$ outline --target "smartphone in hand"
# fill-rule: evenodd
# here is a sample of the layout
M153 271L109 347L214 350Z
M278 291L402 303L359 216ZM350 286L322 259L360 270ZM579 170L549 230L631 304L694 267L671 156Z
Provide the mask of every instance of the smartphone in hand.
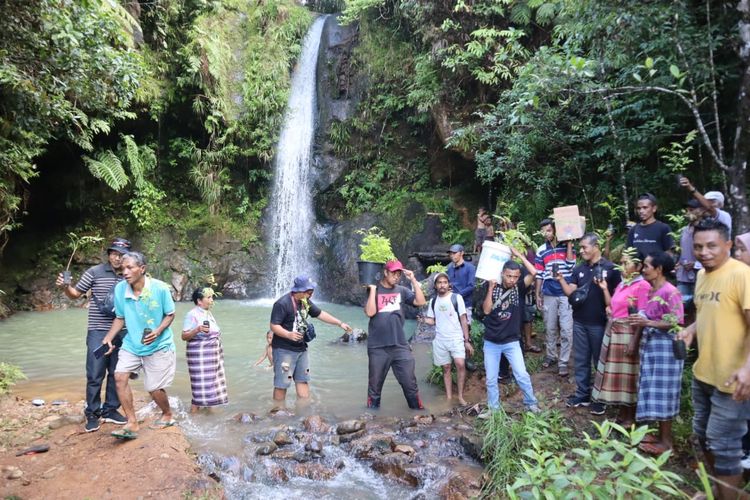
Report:
M94 357L97 359L99 359L105 355L105 354L108 350L108 345L106 344L102 344L93 351Z

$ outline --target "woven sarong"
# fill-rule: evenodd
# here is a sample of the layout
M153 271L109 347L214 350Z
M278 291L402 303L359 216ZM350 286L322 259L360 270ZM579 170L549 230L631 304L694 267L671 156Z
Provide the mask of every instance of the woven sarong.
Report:
M223 357L223 348L219 336L213 336L208 338L196 338L187 342L186 355L191 385L192 399L192 404L199 407L207 407L220 405L228 403L228 397Z
M633 406L636 402L638 392L639 360L637 349L634 354L626 355L625 351L633 336L631 327L624 321L617 319L609 323L603 338L592 394L592 398L597 401L608 404Z
M684 361L675 359L672 344L673 340L672 335L664 331L651 328L644 328L641 350L641 365L636 416L636 421L659 421L670 420L679 413L680 401L681 383Z

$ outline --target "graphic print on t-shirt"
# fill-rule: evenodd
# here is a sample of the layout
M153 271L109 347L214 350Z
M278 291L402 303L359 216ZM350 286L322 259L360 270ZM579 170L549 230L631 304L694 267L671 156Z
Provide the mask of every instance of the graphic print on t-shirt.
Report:
M510 319L513 311L513 307L520 305L518 287L514 285L513 289L501 291L500 287L496 287L493 293L493 300L496 301L500 298L502 292L502 299L496 310L497 310L498 319L502 321L506 321Z
M378 294L377 299L378 297L377 312L383 312L400 311L401 307L401 294L397 292L395 293Z

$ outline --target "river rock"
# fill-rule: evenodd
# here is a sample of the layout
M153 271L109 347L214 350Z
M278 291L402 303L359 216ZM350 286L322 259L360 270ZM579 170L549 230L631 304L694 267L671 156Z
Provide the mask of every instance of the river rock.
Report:
M432 415L415 415L413 420L418 424L424 425L428 425L432 424L435 420L435 417Z
M365 435L366 431L364 428L360 430L349 434L345 434L338 436L339 440L339 443L348 443L354 440L357 440Z
M287 432L280 431L275 433L273 437L273 441L276 445L281 446L288 445L293 443L292 439Z
M234 420L240 423L244 424L248 424L260 419L256 414L252 413L240 413L234 416Z
M312 415L307 417L303 421L303 427L307 432L318 433L328 433L330 430L330 425L326 423L324 419L318 415Z
M18 467L12 466L4 466L3 469L3 474L6 479L10 480L19 479L23 476L23 472Z
M305 449L313 453L321 453L323 449L323 446L321 442L317 439L312 438L310 442L305 445Z
M290 479L284 468L276 464L271 464L267 469L267 473L270 479L276 482L286 482Z
M241 463L238 457L232 456L228 456L222 458L219 466L221 470L234 476L239 476L241 468Z
M84 419L84 415L62 415L54 418L49 421L48 425L49 429L55 430L67 425L75 425L83 423Z
M268 442L261 443L257 449L255 454L263 456L269 455L275 452L278 448L275 442L270 441L266 441Z
M411 462L411 457L402 453L396 453L394 452L375 459L372 465L372 469L379 473L406 484L412 487L417 487L420 482L419 477L408 467Z
M405 444L397 444L393 449L394 452L401 453L411 456L415 455L415 451L413 447Z
M452 473L440 488L438 494L439 498L454 500L462 500L472 498L479 498L481 492L482 480L482 469L478 468L476 470L467 468L459 467L456 471Z
M392 437L384 434L371 434L353 443L351 451L354 456L360 459L370 459L391 452L394 444Z
M341 435L353 433L361 430L365 429L366 425L364 421L360 420L349 420L339 423L336 429L337 434Z
M459 441L466 454L477 460L481 460L482 455L481 451L483 446L483 440L479 435L471 433L462 433L459 438Z
M308 463L301 463L294 466L293 471L293 475L306 478L312 480L329 480L336 476L339 472L337 469L328 467L316 462L310 462Z

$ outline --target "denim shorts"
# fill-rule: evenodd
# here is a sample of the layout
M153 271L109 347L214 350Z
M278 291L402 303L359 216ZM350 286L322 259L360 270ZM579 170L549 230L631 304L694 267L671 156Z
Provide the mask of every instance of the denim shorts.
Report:
M310 379L309 374L309 368L308 355L307 351L300 352L274 348L273 351L274 376L274 387L280 389L287 389L293 380L296 383L308 383Z

